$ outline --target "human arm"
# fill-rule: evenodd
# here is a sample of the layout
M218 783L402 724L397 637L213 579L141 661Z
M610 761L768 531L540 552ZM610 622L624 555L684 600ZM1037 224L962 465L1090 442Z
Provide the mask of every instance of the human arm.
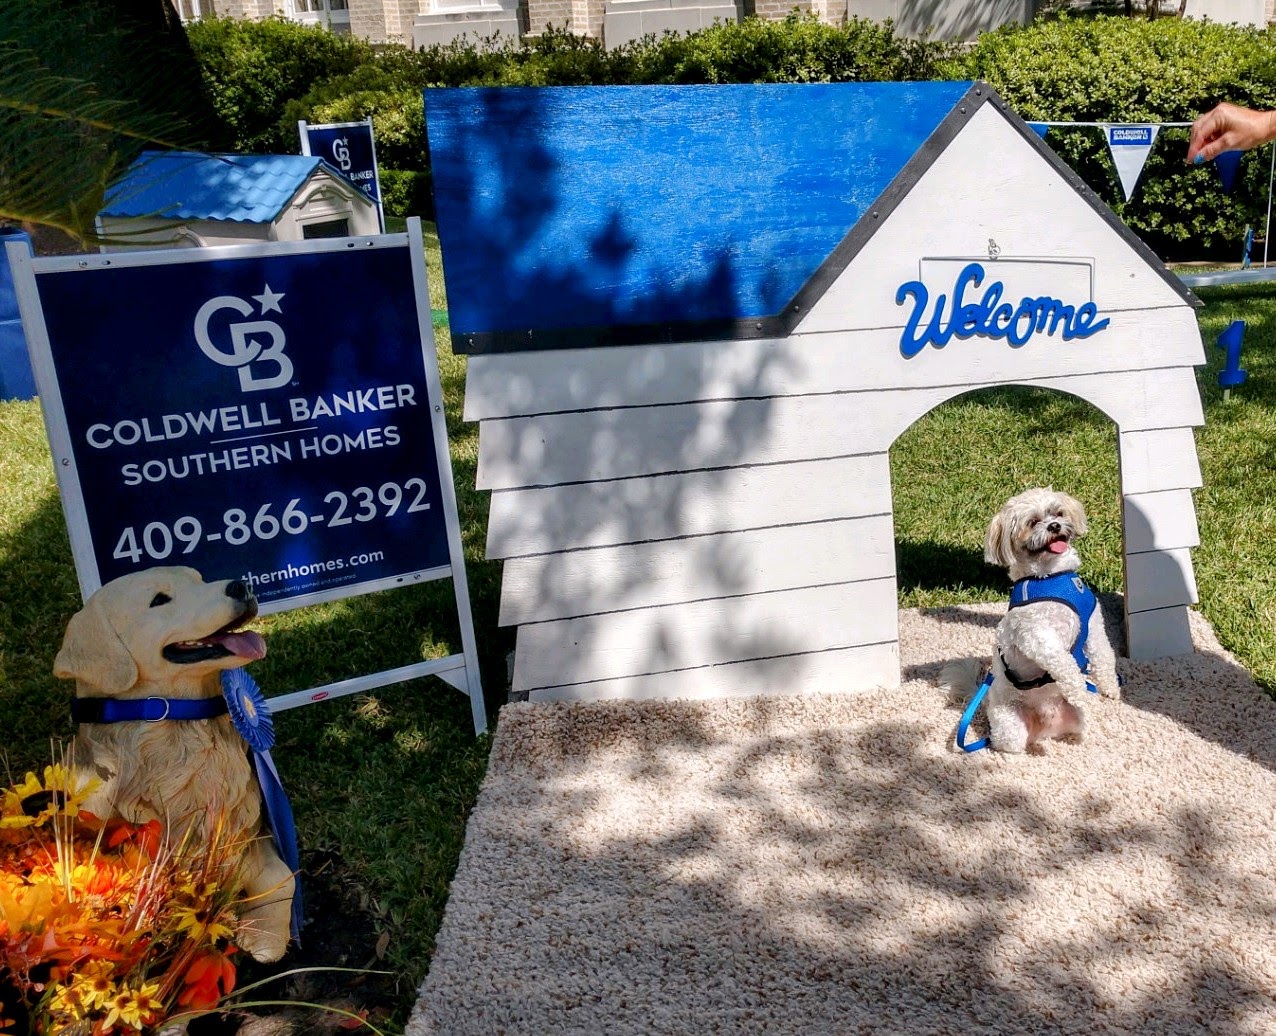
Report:
M1251 109L1224 102L1196 119L1192 126L1187 156L1188 163L1199 164L1214 159L1222 152L1232 150L1248 150L1276 139L1276 112Z

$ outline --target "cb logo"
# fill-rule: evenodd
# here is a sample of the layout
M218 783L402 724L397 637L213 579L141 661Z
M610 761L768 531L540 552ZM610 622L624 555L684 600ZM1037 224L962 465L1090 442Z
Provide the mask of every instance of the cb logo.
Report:
M333 143L332 148L333 155L342 172L350 172L352 165L348 143L348 138L336 138Z
M210 335L210 328L214 315L223 310L229 310L243 317L251 317L254 311L251 304L238 296L213 297L202 305L196 315L194 325L195 338L203 354L218 365L237 368L241 391L248 392L278 388L291 382L294 371L291 361L284 353L285 335L279 324L269 320L232 321L225 326L226 348L220 348ZM260 316L271 310L283 314L278 302L284 294L272 292L267 284L262 295L252 296L260 305Z

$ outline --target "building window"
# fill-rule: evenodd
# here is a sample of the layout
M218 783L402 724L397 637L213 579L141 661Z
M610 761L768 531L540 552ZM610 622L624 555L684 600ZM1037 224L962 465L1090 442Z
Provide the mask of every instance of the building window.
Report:
M347 218L306 224L302 225L302 235L305 240L325 238L336 238L349 236L349 222Z
M348 8L348 0L288 0L287 8L289 16L294 20L306 25L319 25L337 33L350 33L350 14Z
M211 17L215 15L214 0L178 0L175 4L179 17L182 22L198 21L206 17ZM346 0L340 0L343 4Z

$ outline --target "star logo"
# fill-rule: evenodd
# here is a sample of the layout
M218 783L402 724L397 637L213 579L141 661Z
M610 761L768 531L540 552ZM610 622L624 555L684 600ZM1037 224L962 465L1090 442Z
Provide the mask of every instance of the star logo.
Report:
M204 355L219 365L237 368L241 391L245 392L276 388L289 383L293 374L292 362L284 353L286 338L283 328L276 322L263 319L252 320L253 306L247 299L236 296L217 296L205 301L196 315L193 328L196 341ZM283 314L279 303L285 294L273 291L267 283L262 293L251 297L257 302L262 316L271 311ZM248 320L227 320L222 311L228 310ZM212 328L215 317L218 341L214 341ZM266 375L273 365L275 373Z
M272 291L268 284L265 283L263 293L258 295L252 296L260 305L260 314L264 315L268 312L274 311L283 315L279 302L285 295L285 293L277 293Z

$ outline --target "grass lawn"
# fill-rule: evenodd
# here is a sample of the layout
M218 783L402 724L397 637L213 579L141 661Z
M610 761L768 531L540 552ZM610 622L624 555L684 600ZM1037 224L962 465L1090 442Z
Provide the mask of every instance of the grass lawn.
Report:
M473 739L467 699L433 678L279 714L276 761L293 800L303 847L336 862L384 945L385 964L398 974L399 1021L405 1019L431 954L468 816L484 772L488 738ZM1121 586L1119 502L1115 428L1103 414L1075 399L1035 389L978 392L938 408L906 433L892 448L901 606L999 599L1006 591L1005 575L982 562L983 530L1004 498L1030 485L1050 483L1081 498L1091 514L1092 533L1082 545L1088 579L1101 591ZM1276 688L1276 559L1269 533L1276 520L1276 287L1254 286L1203 291L1201 319L1209 363L1199 374L1208 422L1196 435L1205 484L1195 495L1203 542L1194 555L1202 608L1222 639L1269 688ZM50 739L69 736L68 685L51 677L52 660L79 597L37 402L0 403L0 476L7 491L0 517L0 722L11 770L18 774L48 760ZM270 643L270 655L252 669L266 694L279 694L459 650L450 584L442 582L266 617L257 624ZM460 422L465 364L444 345L440 355L468 570L489 713L494 719L504 695L505 661L513 634L497 627L500 565L482 560L487 500L474 489L478 429ZM1225 405L1215 380L1222 353L1212 346L1219 331L1238 316L1249 322L1243 363L1251 377ZM444 308L437 244L427 230L434 309Z

